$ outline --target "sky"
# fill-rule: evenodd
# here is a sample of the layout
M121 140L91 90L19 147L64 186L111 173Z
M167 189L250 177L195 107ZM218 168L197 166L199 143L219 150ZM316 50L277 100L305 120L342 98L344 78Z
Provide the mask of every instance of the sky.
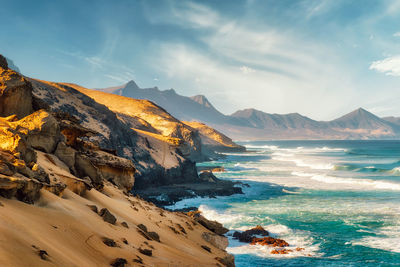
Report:
M133 80L142 88L157 86L161 89L174 88L177 93L187 96L203 94L223 113L230 114L239 109L254 108L265 112L283 114L297 112L316 120L330 120L349 112L359 107L363 107L379 116L400 116L400 0L252 0L201 1L167 0L163 1L143 0L44 1L0 0L0 53L13 60L24 75L45 80L76 83L89 88L101 88L120 85Z

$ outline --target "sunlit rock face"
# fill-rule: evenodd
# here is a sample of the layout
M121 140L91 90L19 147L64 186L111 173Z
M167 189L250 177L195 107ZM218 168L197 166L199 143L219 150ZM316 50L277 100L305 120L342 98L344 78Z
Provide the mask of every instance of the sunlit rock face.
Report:
M33 112L32 103L32 85L22 76L18 73L8 68L7 60L2 56L0 58L0 117L6 117L15 114L18 118L22 118L28 115Z

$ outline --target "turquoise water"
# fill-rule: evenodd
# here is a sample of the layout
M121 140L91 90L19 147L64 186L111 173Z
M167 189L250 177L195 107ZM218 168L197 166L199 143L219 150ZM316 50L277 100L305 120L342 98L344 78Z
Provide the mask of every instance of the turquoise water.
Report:
M175 207L199 205L206 217L220 221L228 228L243 230L258 224L262 225L274 235L286 240L294 248L305 248L286 255L270 255L271 248L244 244L231 239L228 251L235 254L237 266L400 266L400 141L273 141L269 142L244 142L249 152L228 154L226 159L212 162L211 164L224 166L227 172L215 174L220 178L240 181L250 184L250 188L244 187L245 195L238 195L213 199L193 199L180 202Z

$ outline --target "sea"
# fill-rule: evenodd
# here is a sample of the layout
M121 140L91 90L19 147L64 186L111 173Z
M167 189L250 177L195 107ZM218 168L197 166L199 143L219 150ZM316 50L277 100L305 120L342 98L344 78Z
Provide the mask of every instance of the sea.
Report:
M231 231L227 233L230 243L227 251L235 255L235 262L237 267L258 266L400 266L400 141L342 141L271 141L241 142L249 151L241 153L228 153L224 159L198 164L208 166L223 166L226 172L214 173L218 178L236 181L250 185L237 184L243 188L244 194L226 197L186 199L169 208L178 208L198 206L206 218L221 222ZM234 230L245 230L260 224L274 236L289 242L292 253L275 255L270 253L273 248L263 246L241 243L231 237Z

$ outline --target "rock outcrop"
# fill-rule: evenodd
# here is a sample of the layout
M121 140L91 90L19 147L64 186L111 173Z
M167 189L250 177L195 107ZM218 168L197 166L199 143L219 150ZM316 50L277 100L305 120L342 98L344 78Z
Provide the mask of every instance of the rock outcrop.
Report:
M209 243L215 247L221 249L221 250L225 250L227 247L229 243L227 238L223 236L221 236L217 234L208 232L204 232L202 235L202 238Z
M28 115L33 112L32 103L32 87L30 83L22 76L18 73L8 68L7 62L5 58L1 56L0 61L0 117L6 117L12 115L16 115L19 119L24 117Z
M199 131L203 147L208 150L212 151L221 152L241 152L246 151L245 147L237 144L230 138L222 133L211 127L203 123L193 121L191 122L183 122L186 124L195 129Z
M184 156L180 148L151 136L140 133L133 129L127 119L120 114L115 113L105 106L97 102L82 92L87 89L72 85L53 83L31 79L34 96L47 104L51 111L64 115L59 118L61 131L66 137L66 145L78 151L82 145L81 140L88 141L104 151L121 156L132 161L135 169L134 179L136 188L147 188L159 185L198 181L198 175L194 162ZM75 169L82 176L97 177L93 170L85 175L84 168L77 168L71 164L73 151L65 151L70 159L63 158L71 170ZM106 176L116 171L100 167ZM130 176L131 170L121 169L118 171ZM61 154L62 145L57 153ZM87 132L88 128L92 132ZM116 184L121 184L117 180Z
M187 213L189 217L191 217L195 221L200 224L202 225L209 230L219 235L222 235L228 232L229 230L226 228L220 223L216 221L212 221L207 219L203 216L202 216L200 211L192 211Z

